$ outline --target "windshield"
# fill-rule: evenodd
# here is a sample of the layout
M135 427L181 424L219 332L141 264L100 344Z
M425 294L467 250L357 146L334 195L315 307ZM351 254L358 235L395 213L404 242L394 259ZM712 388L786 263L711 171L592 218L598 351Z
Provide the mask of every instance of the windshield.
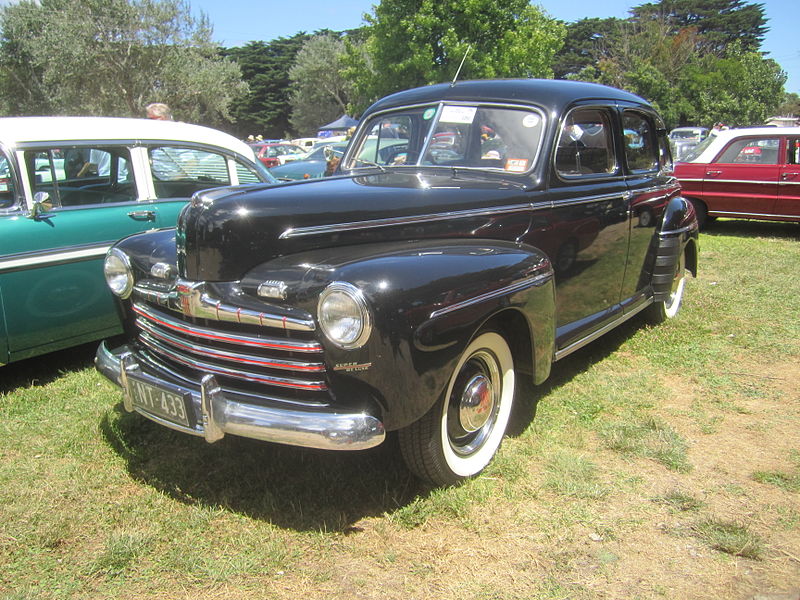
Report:
M440 166L490 170L512 173L524 173L532 169L538 154L544 128L543 115L536 109L452 104L406 108L373 116L361 129L352 149L348 153L345 170L373 166Z

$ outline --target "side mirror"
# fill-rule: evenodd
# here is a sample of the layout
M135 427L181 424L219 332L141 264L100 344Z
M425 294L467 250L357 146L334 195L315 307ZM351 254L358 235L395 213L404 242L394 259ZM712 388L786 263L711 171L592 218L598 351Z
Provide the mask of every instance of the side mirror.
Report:
M34 194L33 205L28 218L35 220L38 220L47 216L52 216L47 214L52 208L52 203L48 192L38 192Z

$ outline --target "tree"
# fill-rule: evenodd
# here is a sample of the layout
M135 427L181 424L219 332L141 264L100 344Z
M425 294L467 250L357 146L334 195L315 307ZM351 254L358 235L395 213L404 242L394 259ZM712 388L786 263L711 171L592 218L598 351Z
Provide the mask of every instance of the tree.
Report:
M155 101L169 103L177 119L218 125L229 119L228 107L235 95L245 91L238 67L220 56L219 49L211 40L212 30L206 17L193 18L187 0L43 0L37 1L23 0L0 8L2 35L0 39L0 95L6 111L13 114L72 114L126 116L143 116L145 104Z
M334 120L347 112L347 106L350 96L351 84L340 74L343 67L342 60L345 53L345 45L338 35L328 33L314 36L305 43L297 55L295 62L289 72L292 88L290 102L292 111L291 122L294 130L301 134L311 134L317 131L319 127Z
M310 36L304 32L300 32L289 38L281 37L268 42L252 41L242 47L230 48L225 53L240 66L245 81L249 87L247 94L240 98L232 112L236 122L235 129L239 135L261 134L268 138L281 138L291 129L290 83L289 72L299 52Z
M595 66L605 54L608 48L619 32L622 20L615 18L585 18L566 25L566 35L563 46L555 56L553 67L555 78L571 78L578 74L583 68Z
M800 94L794 93L786 93L784 96L782 101L777 110L776 114L783 116L795 116L800 118Z
M658 2L642 4L630 10L634 20L648 20L654 18L662 18L671 23L674 32L690 27L696 31L703 46L704 53L709 52L722 56L730 45L736 43L745 52L758 51L767 31L764 3L750 3L743 0L659 0Z
M550 18L527 0L382 0L374 9L374 14L366 16L366 40L363 46L352 44L348 46L345 76L352 81L356 95L362 99L353 104L357 114L370 102L388 93L416 86L449 81L455 76L460 63L466 55L460 78L529 77L550 77L553 57L560 46L564 35L564 24Z
M691 121L708 123L721 122L734 127L763 124L766 118L774 114L784 97L784 86L786 75L774 60L763 58L758 52L747 52L733 44L724 58L718 58L713 55L706 55L688 68L683 88L683 92L687 100L694 108L694 114L688 116Z

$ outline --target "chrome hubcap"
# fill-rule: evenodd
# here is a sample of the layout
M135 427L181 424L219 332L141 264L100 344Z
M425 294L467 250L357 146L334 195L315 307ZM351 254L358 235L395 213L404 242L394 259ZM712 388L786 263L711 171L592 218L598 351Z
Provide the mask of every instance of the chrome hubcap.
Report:
M474 376L467 384L460 401L459 416L462 428L468 432L473 432L481 428L487 421L491 415L494 403L494 393L492 383L485 375L480 374Z
M500 404L499 399L502 385L500 372L495 356L486 350L479 350L463 365L457 377L448 403L447 414L447 429L450 446L455 453L461 456L469 456L480 449L493 429Z

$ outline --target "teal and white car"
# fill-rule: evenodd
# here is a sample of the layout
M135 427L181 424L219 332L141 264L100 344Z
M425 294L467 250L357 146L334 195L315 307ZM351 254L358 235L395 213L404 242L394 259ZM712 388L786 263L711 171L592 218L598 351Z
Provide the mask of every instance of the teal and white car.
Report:
M156 120L82 117L24 117L0 119L0 365L121 333L121 323L103 275L103 259L110 246L119 239L144 230L174 228L180 211L195 192L213 187L276 181L258 162L249 146L226 133L196 125Z

